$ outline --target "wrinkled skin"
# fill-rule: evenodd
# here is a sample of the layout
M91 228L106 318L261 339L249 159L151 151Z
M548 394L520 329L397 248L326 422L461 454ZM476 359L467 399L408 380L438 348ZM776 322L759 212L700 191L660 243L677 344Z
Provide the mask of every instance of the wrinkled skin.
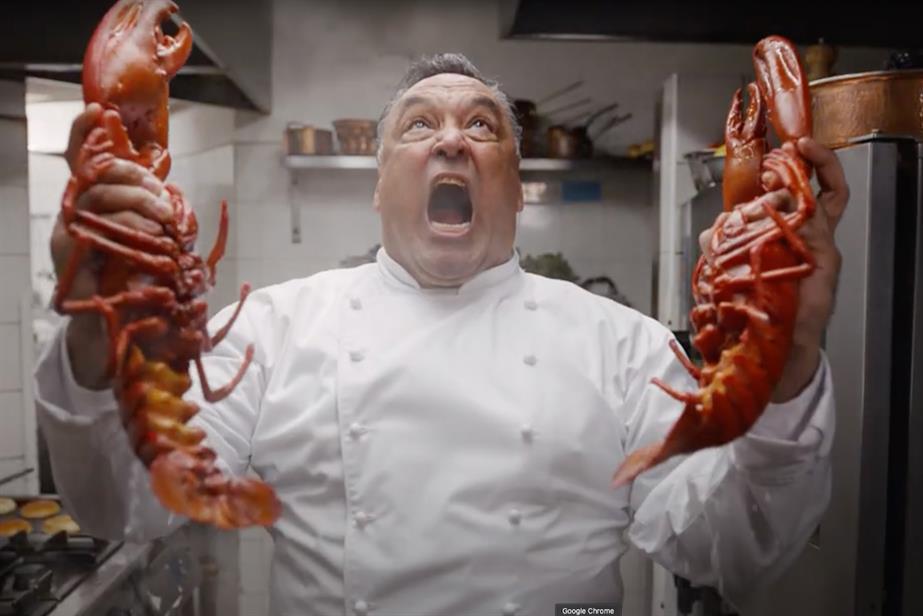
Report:
M522 208L522 193L518 168L519 160L512 128L491 90L478 80L457 74L439 74L416 83L397 101L386 120L374 204L381 217L383 246L423 287L457 287L482 271L506 261L512 256L517 214ZM470 227L462 234L432 224L426 213L432 187L440 176L449 176L467 185L473 211Z

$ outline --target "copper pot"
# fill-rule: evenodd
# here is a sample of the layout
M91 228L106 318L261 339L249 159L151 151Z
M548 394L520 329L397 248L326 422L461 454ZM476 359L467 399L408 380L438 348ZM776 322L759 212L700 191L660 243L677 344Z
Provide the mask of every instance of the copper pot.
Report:
M568 159L577 157L577 148L578 144L576 135L569 129L564 126L558 125L553 125L547 129L548 156L552 158L561 158Z
M570 159L591 157L593 152L593 145L587 134L586 127L582 126L571 128L559 125L555 125L548 128L547 134L548 148L548 157L555 158Z
M828 147L839 148L867 136L892 136L913 138L923 143L923 70L897 70L872 72L830 77L809 83L813 101L814 139Z
M340 154L347 155L374 155L376 151L376 138L377 124L376 120L356 119L337 119L333 123L340 149Z

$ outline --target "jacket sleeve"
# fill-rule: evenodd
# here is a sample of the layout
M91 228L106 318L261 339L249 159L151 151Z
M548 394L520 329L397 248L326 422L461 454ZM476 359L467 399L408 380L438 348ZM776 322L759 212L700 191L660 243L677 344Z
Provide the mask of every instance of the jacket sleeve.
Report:
M716 587L725 599L739 605L753 589L771 582L795 560L815 529L829 501L831 486L829 456L834 430L834 402L827 358L823 358L810 384L796 398L783 404L770 404L749 432L726 446L707 449L669 461L639 476L631 487L630 503L634 518L627 532L631 542L666 568L696 584ZM651 377L659 376L680 390L692 391L696 385L666 346L668 332L640 366L630 387L626 452L663 438L681 412L683 406L649 383Z
M165 535L186 519L168 511L158 501L149 487L148 472L131 449L112 391L93 391L82 388L74 381L65 342L66 319L38 363L34 376L38 421L48 444L55 483L64 502L82 528L91 534L103 538L145 541ZM225 399L217 403L203 404L196 371L192 369L193 385L184 397L200 405L200 411L189 423L203 428L207 434L205 444L216 451L219 465L227 472L242 474L249 464L250 442L262 396L264 376L258 353L238 387ZM241 364L247 343L253 341L252 313L245 307L228 337L211 352L202 357L207 377L213 388L229 380ZM233 307L229 307L214 318L213 323L219 325L225 323Z

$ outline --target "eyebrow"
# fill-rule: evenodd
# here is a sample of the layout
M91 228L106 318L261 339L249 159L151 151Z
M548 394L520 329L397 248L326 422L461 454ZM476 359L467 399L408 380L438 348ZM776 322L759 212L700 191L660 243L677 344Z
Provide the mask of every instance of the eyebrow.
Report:
M416 95L411 95L401 100L400 104L396 111L398 116L414 105L432 103L432 98ZM486 107L499 116L502 115L502 111L498 103L491 97L484 95L479 95L470 101L471 106L481 106Z

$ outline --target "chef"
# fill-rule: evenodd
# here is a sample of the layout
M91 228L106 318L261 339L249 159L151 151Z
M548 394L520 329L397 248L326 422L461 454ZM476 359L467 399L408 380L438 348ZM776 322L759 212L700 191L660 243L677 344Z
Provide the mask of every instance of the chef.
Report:
M821 190L817 215L801 231L817 260L817 272L803 281L795 344L773 402L748 434L726 446L671 460L641 475L628 487L611 489L612 474L627 453L663 437L682 407L649 382L655 376L683 391L696 386L667 346L672 334L653 319L568 283L525 274L513 249L517 215L522 209L516 124L508 98L460 54L443 54L414 63L382 116L375 210L380 214L382 246L375 263L290 281L252 293L228 339L204 357L208 380L218 385L234 375L250 342L256 345L255 360L232 395L217 404L204 403L195 385L190 394L202 410L193 420L230 473L254 472L274 487L284 509L272 533L271 613L286 615L542 615L553 613L555 602L620 602L619 558L632 543L665 567L699 584L713 585L733 601L775 576L798 555L827 505L830 489L829 452L835 424L831 377L819 345L832 305L840 258L831 235L848 193L836 156L807 138L796 146L816 167ZM62 497L83 528L97 536L145 541L167 533L184 520L165 511L150 492L145 468L131 449L105 373L106 335L98 319L87 315L67 319L38 365L35 375L40 423L50 446L54 475ZM161 184L147 170L117 160L76 204L133 228L160 235L168 212ZM73 158L100 109L92 105L74 122L67 160ZM50 244L60 274L73 243L59 222ZM71 297L88 297L96 289L93 264L85 265ZM776 205L790 208L788 193L778 193ZM227 321L230 307L214 317L215 327Z

